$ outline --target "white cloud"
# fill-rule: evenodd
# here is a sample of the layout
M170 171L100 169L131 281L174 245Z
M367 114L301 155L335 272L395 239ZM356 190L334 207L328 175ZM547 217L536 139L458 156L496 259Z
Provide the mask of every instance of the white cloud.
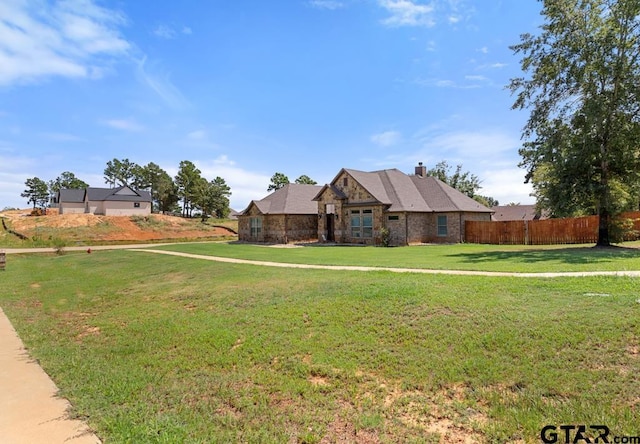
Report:
M342 8L345 6L343 2L332 0L308 0L308 4L313 7L319 9L334 10Z
M163 24L159 24L152 32L156 37L169 40L173 39L177 37L179 33L186 35L192 35L192 29L187 26L183 26L178 32L174 27L167 25Z
M490 80L486 77L481 75L466 75L465 78L466 80L483 82L487 82Z
M156 36L160 38L167 39L171 39L175 38L176 34L176 31L168 26L164 25L159 25L154 29L153 34Z
M96 78L103 74L109 59L121 57L127 54L131 47L127 41L120 36L119 28L127 22L121 13L97 5L91 0L64 0L49 4L45 2L29 2L17 0L5 0L0 3L0 85L7 85L32 82L54 76L89 78Z
M531 204L535 203L535 198L530 196L533 191L531 184L524 184L525 171L516 167L510 168L489 168L475 174L482 178L480 194L492 197L497 200L502 206L511 203Z
M382 147L387 147L395 145L400 142L402 137L400 133L396 131L387 131L382 133L371 135L370 140L375 144Z
M483 54L487 54L489 53L489 49L485 46L483 47L478 49L477 51L483 53Z
M261 174L238 167L235 162L229 159L227 155L221 155L212 161L193 161L202 172L202 176L209 180L213 180L217 176L224 178L228 186L230 186L232 194L230 198L231 207L236 210L240 211L247 207L251 200L257 200L261 199L267 195L267 188L270 182L270 176Z
M171 107L177 109L186 108L189 104L180 91L171 81L169 74L160 74L153 72L155 65L148 66L146 55L137 64L136 76L141 83L148 87L153 91L167 104Z
M433 16L434 10L433 4L424 4L416 3L412 0L379 0L378 3L383 8L391 15L382 21L383 24L391 27L412 26L424 26L431 27L435 25L435 21Z
M207 139L207 132L203 130L197 130L191 132L187 134L187 138L191 140L201 141Z
M112 119L103 121L103 124L112 128L120 130L132 132L136 132L144 130L144 127L139 124L131 119Z
M45 138L53 141L68 142L82 141L83 139L77 136L72 134L60 133L44 133L41 135Z
M478 160L494 162L492 156L496 156L508 152L516 152L520 145L520 141L506 133L499 130L487 130L485 131L471 131L451 132L435 135L429 132L419 136L427 153L440 152L445 158L448 153L453 155L464 163L465 159Z
M473 89L485 87L496 87L500 85L495 84L491 78L480 74L468 74L463 76L463 78L459 80L432 78L418 78L412 81L416 84L425 87L460 89L462 90L469 89Z
M6 207L25 208L30 207L26 200L19 195L24 191L25 187L24 183L26 182L27 176L20 174L7 173L0 170L0 210Z
M0 164L2 167L1 173L9 171L22 171L27 170L31 168L38 163L35 161L37 160L22 156L0 156Z

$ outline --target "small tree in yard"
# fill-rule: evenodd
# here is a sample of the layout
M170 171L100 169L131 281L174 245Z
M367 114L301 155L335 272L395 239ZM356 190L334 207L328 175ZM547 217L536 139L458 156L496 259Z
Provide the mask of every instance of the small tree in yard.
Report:
M33 207L34 211L37 207L46 208L49 198L48 184L37 177L26 179L25 184L27 188L21 193L21 197L27 198L29 203L33 203Z

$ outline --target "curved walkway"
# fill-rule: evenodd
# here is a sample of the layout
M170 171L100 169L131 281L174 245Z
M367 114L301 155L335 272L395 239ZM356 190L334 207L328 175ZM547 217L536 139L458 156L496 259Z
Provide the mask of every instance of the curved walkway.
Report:
M548 278L563 277L608 276L617 276L640 277L640 271L635 270L631 271L603 271L581 272L552 272L530 273L476 271L468 270L447 270L386 267L345 266L327 265L318 265L287 263L248 260L186 253L161 250L152 250L140 248L134 248L133 251L162 254L197 259L221 262L287 268L312 269L356 271L386 271L398 273L437 274L472 276L511 277L523 277L527 278L536 277Z

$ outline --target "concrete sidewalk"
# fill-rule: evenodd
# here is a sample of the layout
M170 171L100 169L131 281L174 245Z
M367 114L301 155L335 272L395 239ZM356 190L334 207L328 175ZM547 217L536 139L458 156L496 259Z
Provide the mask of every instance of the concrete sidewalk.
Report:
M58 389L54 383L38 364L28 354L23 344L4 312L0 308L0 442L4 444L97 444L102 443L82 421L68 419L67 409L71 406L68 401L57 396Z

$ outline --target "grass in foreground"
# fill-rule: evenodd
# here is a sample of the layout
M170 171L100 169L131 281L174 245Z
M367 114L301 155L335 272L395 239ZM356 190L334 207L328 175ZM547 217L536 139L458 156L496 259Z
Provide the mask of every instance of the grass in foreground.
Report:
M404 275L385 272L341 272L275 269L243 265L232 265L122 251L80 255L12 257L2 276L3 291L0 302L27 346L74 405L74 415L88 420L106 442L314 442L343 440L377 442L439 442L442 437L470 436L477 442L539 442L539 430L546 424L606 424L618 435L638 435L639 431L640 368L639 281L630 278L510 279Z
M640 270L640 250L637 243L624 244L635 248L615 247L603 249L586 246L506 246L469 244L430 245L392 248L370 247L332 246L325 247L313 246L294 248L283 248L270 246L236 243L207 243L158 247L160 249L207 255L275 262L332 265L350 265L380 267L469 270L515 272L615 271L626 270Z

